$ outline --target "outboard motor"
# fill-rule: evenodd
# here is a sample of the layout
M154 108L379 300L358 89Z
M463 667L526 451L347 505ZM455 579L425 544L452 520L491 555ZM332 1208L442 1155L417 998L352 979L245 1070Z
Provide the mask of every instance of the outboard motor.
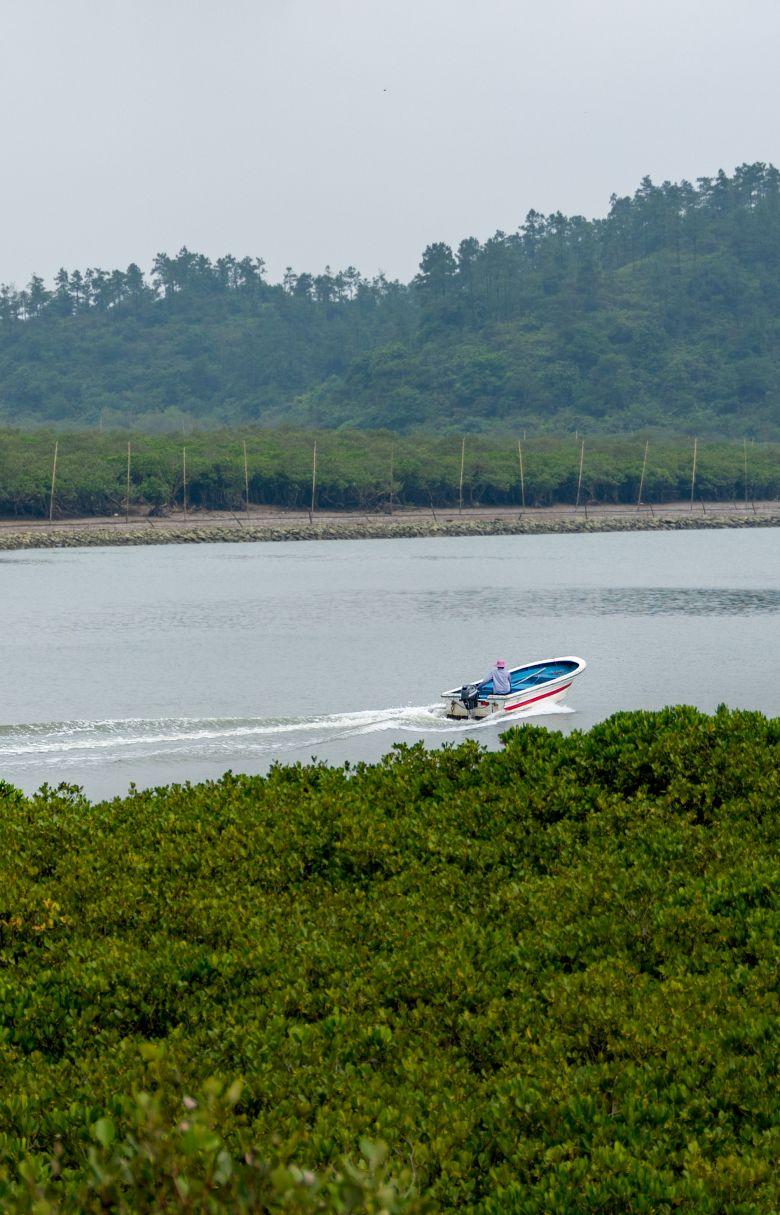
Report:
M479 684L462 685L460 696L460 700L470 714L477 706L479 699Z

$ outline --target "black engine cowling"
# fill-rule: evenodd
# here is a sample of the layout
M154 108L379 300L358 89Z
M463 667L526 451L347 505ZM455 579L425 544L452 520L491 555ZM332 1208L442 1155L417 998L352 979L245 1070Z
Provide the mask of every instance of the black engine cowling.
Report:
M462 685L460 699L464 706L469 712L475 709L478 703L479 697L479 684Z

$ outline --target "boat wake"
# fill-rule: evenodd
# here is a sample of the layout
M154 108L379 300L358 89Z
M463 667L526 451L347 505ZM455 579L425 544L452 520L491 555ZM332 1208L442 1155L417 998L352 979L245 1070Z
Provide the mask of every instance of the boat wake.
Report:
M398 731L425 736L432 734L450 736L516 723L521 715L513 714L511 722L491 718L458 722L445 719L440 702L432 705L408 706L299 717L187 718L81 720L0 726L0 777L17 768L50 763L60 768L90 766L131 759L149 759L165 755L233 758L237 762L243 756L273 755L373 733ZM535 707L523 714L521 718L574 712L569 707L557 705Z
M572 714L576 711L569 706L556 703L529 706L527 710L514 712L506 717L499 714L479 719L450 720L444 716L439 706L431 707L430 724L425 727L425 733L455 734L465 732L516 725L529 718ZM397 728L404 730L416 730L419 728L400 721Z

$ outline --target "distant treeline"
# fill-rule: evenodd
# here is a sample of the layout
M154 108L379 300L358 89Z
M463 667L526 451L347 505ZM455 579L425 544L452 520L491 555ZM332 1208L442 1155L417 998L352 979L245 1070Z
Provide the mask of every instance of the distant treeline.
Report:
M363 275L353 267L316 274L286 271L280 283L267 282L263 258L226 256L213 260L183 247L176 255L158 254L148 275L136 263L121 269L60 270L52 285L35 275L25 288L0 287L0 420L16 425L66 422L176 431L183 422L215 426L253 423L465 431L533 429L538 432L617 433L650 427L704 434L780 439L780 172L772 165L755 163L692 182L655 184L646 176L632 196L613 197L604 219L530 212L514 232L498 231L485 242L468 236L455 248L437 241L423 251L418 275L408 284Z
M399 506L452 507L460 501L461 460L463 456L463 502L465 506L518 505L537 506L570 503L637 504L641 482L643 503L653 504L689 498L693 487L695 500L739 502L780 497L780 444L697 442L695 482L693 478L693 439L647 439L639 435L609 439L544 437L522 441L474 436L393 435L387 432L275 430L200 432L183 438L119 432L69 431L62 434L39 429L31 431L0 430L0 516L43 517L50 512L55 443L57 454L53 504L55 517L98 515L184 507L185 502L190 509L240 510L248 504L306 509L311 504L314 443L317 447L316 503L319 508L382 511Z

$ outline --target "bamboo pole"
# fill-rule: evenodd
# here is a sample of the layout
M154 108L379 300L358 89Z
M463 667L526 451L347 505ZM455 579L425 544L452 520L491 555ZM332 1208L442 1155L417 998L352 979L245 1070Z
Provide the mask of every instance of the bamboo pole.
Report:
M521 505L524 510L526 503L525 500L524 473L524 466L522 449L522 445L520 441L518 441L518 454L520 475L521 497Z
M584 452L585 442L583 437L581 444L577 493L575 509L576 511L579 507L582 481L584 458Z
M744 468L744 494L745 510L747 510L748 504L748 468L747 445L747 441L744 437L743 442Z
M56 473L58 453L58 440L56 440L53 458L51 484L50 497L49 520L53 520L53 514L55 495Z
M639 487L637 505L637 510L641 508L642 494L644 485L649 444L649 439L646 441Z
M127 449L127 461L126 484L125 515L126 525L129 521L129 507L130 493L131 471L131 444L128 440Z
M390 461L389 488L389 513L393 515L393 503L394 481L394 455L395 445L391 444Z
M693 509L695 488L695 484L697 460L698 440L694 438L693 456L692 463L691 491L690 504L691 512Z
M182 450L183 456L183 507L185 520L188 516L187 493L187 480L186 457L186 446L184 446Z
M465 449L465 435L462 439L461 450L460 472L459 487L459 514L462 514L463 504L463 489L464 471Z
M245 510L249 513L249 489L248 468L247 449L246 440L243 440L243 455L244 469L245 491Z
M316 498L317 461L317 443L315 439L313 448L312 471L312 482L311 503L309 513L309 522L313 523L313 515L315 510Z

